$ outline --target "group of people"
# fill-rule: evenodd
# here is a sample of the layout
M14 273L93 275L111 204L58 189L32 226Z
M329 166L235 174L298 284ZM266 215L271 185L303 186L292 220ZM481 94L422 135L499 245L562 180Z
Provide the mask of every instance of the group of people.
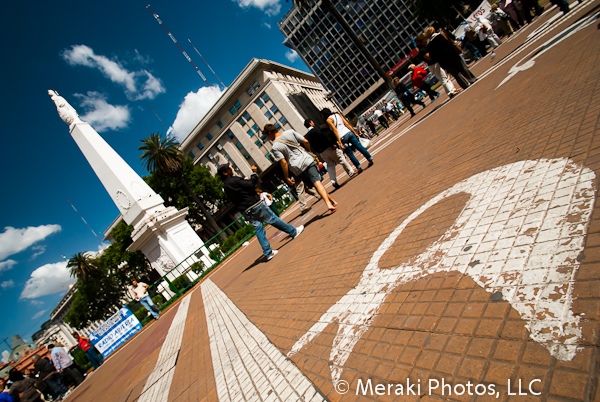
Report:
M326 190L315 161L317 157L326 162L329 176L335 188L339 188L335 168L337 164L342 165L350 177L362 173L364 168L353 153L358 150L368 161L368 167L373 166L374 160L366 148L361 144L358 132L344 117L326 108L321 111L321 116L331 132L328 136L308 118L304 124L308 131L305 136L293 130L282 131L272 124L265 125L263 131L272 144L272 155L280 164L286 184L296 189L300 198L307 191L311 191L317 197L324 201L331 214L337 212L338 204ZM257 238L267 260L271 259L279 252L270 247L263 224L269 224L295 238L299 236L304 229L302 225L295 227L285 222L262 201L255 189L260 185L256 166L252 166L253 173L248 180L235 176L230 164L221 164L216 171L223 181L223 188L230 200L254 227ZM346 154L356 169L356 172L345 159Z
M84 381L85 372L74 360L65 347L52 344L47 345L51 358L41 357L37 354L32 356L33 368L22 372L14 368L9 373L8 380L0 378L0 402L11 402L15 401L26 402L40 402L44 400L59 400L69 394L69 387L76 387ZM92 362L94 369L102 365L103 359L95 350L89 339L74 332L73 335Z

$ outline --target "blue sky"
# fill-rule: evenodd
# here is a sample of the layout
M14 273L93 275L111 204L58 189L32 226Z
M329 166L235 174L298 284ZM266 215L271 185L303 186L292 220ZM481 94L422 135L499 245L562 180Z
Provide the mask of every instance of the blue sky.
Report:
M78 252L98 250L102 245L69 204L69 199L99 237L118 215L118 210L70 136L47 93L53 87L73 105L85 121L90 122L110 145L140 174L145 174L137 150L141 139L156 131L163 133L167 130L152 112L150 106L168 127L173 125L181 137L198 121L215 100L218 89L210 90L146 8L146 2L109 0L99 3L67 1L58 2L12 2L5 5L4 23L8 25L3 42L5 61L2 66L4 89L1 106L6 125L0 161L3 174L0 225L0 301L4 307L0 327L0 341L15 334L28 338L40 327L72 282L66 271L63 256L69 257ZM227 86L253 57L269 59L309 71L303 62L282 45L283 37L276 24L292 5L284 0L233 0L186 2L155 0L150 5L213 86L217 80L188 42L188 37Z

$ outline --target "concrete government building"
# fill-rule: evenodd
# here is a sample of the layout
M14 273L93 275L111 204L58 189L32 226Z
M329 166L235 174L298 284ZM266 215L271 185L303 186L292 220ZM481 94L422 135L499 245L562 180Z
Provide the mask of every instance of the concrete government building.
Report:
M271 144L261 131L268 122L284 129L293 129L305 135L304 118L311 118L317 123L318 116L317 109L328 108L336 110L335 105L326 99L324 88L313 75L272 61L253 59L227 89L215 104L183 141L180 147L184 154L191 156L195 164L200 163L208 167L214 175L218 165L226 162L230 163L238 174L249 177L252 173L251 166L256 165L261 173L267 170L274 160L271 154Z
M280 30L285 37L284 45L295 50L328 91L332 93L346 116L352 118L384 95L389 89L332 15L328 10L321 6L321 2L317 1L312 7L301 10L293 6L278 24ZM406 0L387 1L381 0L359 0L355 2L346 0L331 0L346 22L354 31L375 59L390 76L405 71L414 48L413 38L423 31L428 25L417 22L409 8Z

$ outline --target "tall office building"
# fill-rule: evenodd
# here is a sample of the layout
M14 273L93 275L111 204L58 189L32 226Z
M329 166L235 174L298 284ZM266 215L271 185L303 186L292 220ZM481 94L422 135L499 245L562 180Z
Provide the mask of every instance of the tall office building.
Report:
M294 49L328 90L332 93L345 114L351 117L361 112L386 93L389 89L332 15L320 2L316 1L312 7L301 10L293 6L278 25L285 38L284 45ZM331 0L346 22L354 31L375 59L390 76L404 73L415 47L413 38L424 30L428 25L417 22L409 8L406 0L360 0L356 1L342 0Z

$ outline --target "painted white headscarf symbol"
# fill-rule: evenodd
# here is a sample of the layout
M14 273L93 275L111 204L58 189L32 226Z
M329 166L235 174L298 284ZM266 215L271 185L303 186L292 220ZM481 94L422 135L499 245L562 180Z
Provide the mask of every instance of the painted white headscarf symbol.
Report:
M330 363L333 383L339 380L345 363L359 339L369 329L388 295L401 284L443 271L459 271L471 277L473 281L490 293L499 292L521 316L532 339L546 347L552 355L561 360L572 360L578 349L577 343L582 337L579 316L575 316L571 310L574 279L579 266L577 259L582 250L595 198L594 172L575 164L567 159L543 159L536 161L522 161L483 172L461 182L430 200L411 215L385 239L373 256L364 271L359 283L326 312L294 345L288 356L292 356L321 334L328 325L336 323L339 327L330 352ZM449 229L423 253L392 269L379 269L378 262L409 223L439 201L463 192L471 196L460 215Z

